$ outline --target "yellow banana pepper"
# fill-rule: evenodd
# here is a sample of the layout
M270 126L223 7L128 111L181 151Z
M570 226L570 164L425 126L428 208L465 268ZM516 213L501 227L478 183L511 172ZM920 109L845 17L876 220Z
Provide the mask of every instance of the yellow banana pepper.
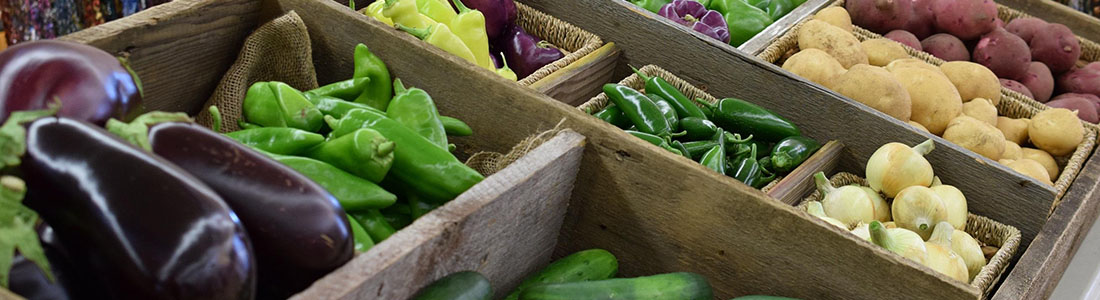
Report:
M438 0L416 0L419 12L424 15L439 23L447 24L451 24L455 18L457 14L448 3L442 2Z
M501 76L512 81L518 81L517 75L507 64L506 58L504 56L501 52L501 62L503 67L496 70L496 73Z
M445 51L460 57L472 63L477 63L471 51L463 42L459 37L454 34L446 24L440 23L435 24L426 29L413 28L399 23L397 27L401 30L408 32L416 37Z
M383 14L383 8L385 1L381 0L378 0L367 6L363 13L367 16L373 18L386 24L390 26L394 26L393 20Z
M417 9L417 0L385 0L382 11L384 16L392 19L394 25L402 25L413 28L424 29L428 28L437 23L430 18L420 13Z
M492 71L496 69L490 56L488 40L485 23L485 16L480 11L468 8L459 0L451 0L460 12L450 25L455 34L459 37L472 52L476 60L476 64ZM432 0L421 0L424 1L434 1Z

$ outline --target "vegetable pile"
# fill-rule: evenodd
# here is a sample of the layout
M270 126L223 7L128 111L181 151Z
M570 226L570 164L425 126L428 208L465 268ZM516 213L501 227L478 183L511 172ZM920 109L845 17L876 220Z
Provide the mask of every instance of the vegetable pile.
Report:
M956 187L942 184L934 175L932 167L924 157L934 146L931 139L914 147L898 143L888 143L876 150L867 163L866 172L868 186L850 185L835 188L821 172L815 174L814 179L822 197L820 201L807 202L806 208L809 213L875 244L933 269L959 281L971 282L987 263L986 253L978 242L965 231L968 214L966 198Z
M517 10L513 0L453 0L449 3L445 0L376 0L362 12L368 16L416 36L426 42L513 81L526 77L546 65L563 58L564 53L547 42L526 32L522 27L516 24Z
M1076 66L1081 55L1080 44L1073 32L1066 26L1031 17L1012 20L1006 24L997 17L997 3L986 0L926 0L885 2L870 0L851 0L844 4L854 24L884 35L890 39L949 61L972 61L986 67L998 77L1001 85L1052 107L1074 110L1080 119L1096 124L1099 120L1096 113L1100 107L1100 63L1092 63L1080 68ZM888 5L875 5L882 2Z
M981 64L964 61L949 61L938 67L910 57L900 45L885 39L874 39L861 42L850 32L852 21L842 7L831 7L820 12L811 20L803 24L798 33L799 51L782 63L783 68L920 129L937 135L1047 184L1052 184L1061 170L1052 157L1072 154L1084 138L1085 129L1070 110L1059 108L1045 110L1025 120L998 116L997 103L1001 101L1000 84L994 72ZM1031 160L1044 166L1044 173L1026 160ZM856 24L869 24L866 19Z
M136 117L131 114L140 103L140 82L119 60L93 47L63 42L29 42L0 53L0 72L9 75L7 85L32 78L41 84L11 86L0 102L12 110L0 130L0 202L0 246L9 250L0 260L16 263L9 273L6 263L0 270L1 285L32 299L38 295L101 295L112 298L216 298L220 299L285 298L301 290L433 208L448 201L483 179L482 175L461 163L448 150L447 135L470 135L473 131L459 120L439 116L431 97L423 90L405 87L399 79L391 81L386 65L361 44L355 50L355 77L303 93L281 82L259 82L250 87L243 102L242 130L223 135L194 123L186 114L154 111ZM216 127L221 127L216 107L211 107Z
M739 46L753 37L775 21L789 13L795 8L805 2L804 0L630 0L631 3L669 19L690 27L694 30L717 40L728 43L734 46Z
M724 98L714 105L702 100L691 100L663 78L646 75L635 69L636 74L645 81L645 93L620 84L607 84L602 87L611 103L601 111L595 112L594 116L625 130L632 135L674 153L695 161L721 174L725 174L755 188L762 188L779 177L793 171L822 146L817 141L801 136L801 132L794 123L764 108L740 99Z

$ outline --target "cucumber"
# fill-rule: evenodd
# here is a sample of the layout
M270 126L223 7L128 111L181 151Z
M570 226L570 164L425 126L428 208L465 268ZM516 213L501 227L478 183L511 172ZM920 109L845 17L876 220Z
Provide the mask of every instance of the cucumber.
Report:
M547 284L542 284L529 287L522 292L519 299L526 300L608 299L691 300L712 300L713 296L711 288L704 277L698 274L686 272L680 272L633 278L622 278L593 281Z
M590 249L575 253L555 261L539 272L526 278L505 300L517 300L521 291L527 287L537 284L574 282L607 279L612 277L617 273L618 262L614 255L604 249Z
M778 296L758 295L750 295L746 296L743 296L731 299L732 300L801 300L797 298L782 297Z
M418 300L490 300L492 295L490 282L482 274L472 271L464 271L451 274L436 281L419 291L413 299Z

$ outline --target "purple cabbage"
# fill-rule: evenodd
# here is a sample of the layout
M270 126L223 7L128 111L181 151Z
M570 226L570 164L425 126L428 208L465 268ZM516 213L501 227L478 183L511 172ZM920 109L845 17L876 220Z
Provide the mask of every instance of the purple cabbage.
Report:
M707 10L704 5L698 2L690 0L676 0L663 6L658 13L659 15L691 28L696 31L728 44L731 38L725 19L719 12L712 10Z

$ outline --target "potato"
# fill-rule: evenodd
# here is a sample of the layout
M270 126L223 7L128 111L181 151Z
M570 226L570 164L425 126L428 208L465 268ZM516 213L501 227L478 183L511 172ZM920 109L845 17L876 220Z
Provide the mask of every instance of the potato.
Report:
M905 68L891 72L908 92L912 105L911 119L923 125L932 133L938 135L942 134L947 127L948 123L962 112L962 102L958 92L951 82L943 74L919 68Z
M1001 86L999 81L995 74L987 68L981 65L975 63L958 61L959 62L948 62L941 65L940 69L954 85L958 91L963 101L969 101L976 98L982 98L990 100L995 106L999 104L1001 97Z
M921 131L928 132L928 131L929 130L919 123L918 123L911 120L906 122L908 123L908 124L915 127L916 128Z
M1060 76L1056 82L1060 90L1065 92L1097 95L1100 96L1100 72L1093 69L1085 68L1073 70Z
M1022 158L1035 161L1041 164L1049 174L1049 180L1056 180L1061 170L1054 157L1045 151L1033 148L1023 147L1021 151Z
M902 29L907 23L912 13L912 2L899 0L847 0L844 5L846 10L851 14L853 24L877 33L883 33L897 29Z
M1035 99L1032 93L1026 86L1021 83L1014 80L1008 79L1000 79L1000 82L1003 87L1013 91L1015 91L1029 98Z
M918 51L922 51L920 40L913 34L907 31L903 30L894 30L887 33L884 37L910 47Z
M1032 60L1043 62L1054 73L1062 73L1071 70L1081 55L1081 51L1079 43L1076 37L1070 29L1064 25L1055 23L1051 23L1044 27L1043 30L1036 32L1029 44L1031 51Z
M826 86L839 93L871 107L893 117L903 121L909 121L911 116L911 102L910 95L901 83L888 71L880 67L876 67L864 64L860 64L853 67L846 72L830 80Z
M861 46L859 41L854 35L839 28L819 20L810 20L803 25L799 31L798 35L798 44L801 49L819 49L824 51L839 61L843 67L848 68L857 64L869 64L868 59L866 54Z
M1045 104L1051 107L1068 109L1076 112L1078 117L1082 120L1095 124L1098 122L1096 104L1092 101L1084 98L1076 97L1067 97L1060 99L1051 101Z
M1049 173L1045 170L1041 164L1033 160L1023 158L1025 159L1011 160L1004 160L1000 162L1010 168L1024 175L1035 179L1043 183L1054 186L1053 185L1052 179L1049 179Z
M1033 96L1035 100L1044 103L1050 100L1054 87L1054 80L1050 70L1043 62L1029 62L1028 70L1019 82L1025 86L1026 86Z
M1008 141L1021 145L1027 141L1028 137L1028 132L1027 132L1030 121L1030 119L1016 119L1002 116L997 118L998 120L996 127L1001 131Z
M1002 154L1001 159L1022 159L1022 149L1019 145L1015 143L1010 141L1005 141L1005 149Z
M885 67L887 70L892 72L896 69L907 68L921 68L931 70L943 74L939 67L934 66L922 60L915 58L909 58L903 59L896 60L892 62Z
M1001 19L998 16L996 19L995 17L994 26L997 28L1002 28L1002 30L1005 26L1005 22Z
M847 10L842 7L835 6L823 9L815 14L814 19L820 20L849 32L853 32L852 20Z
M997 5L991 0L933 0L932 7L936 27L942 31L953 35L963 40L971 40L991 31L995 28L995 19L998 14Z
M940 33L928 37L921 41L922 50L932 55L946 61L970 61L970 53L964 44L958 38L948 34Z
M912 14L909 20L903 29L913 34L918 40L926 38L936 32L933 12L932 11L932 2L935 0L912 0Z
M1026 18L1021 18L1015 19L1005 25L1005 29L1009 32L1020 37L1020 38L1026 42L1030 42L1035 33L1043 29L1048 24L1046 21L1032 17L1028 17Z
M963 114L971 117L995 127L998 121L997 117L997 108L992 104L990 100L982 98L977 98L973 100L963 104L963 109L962 107Z
M1031 52L1026 42L1019 37L1000 28L997 28L992 31L982 36L974 48L972 56L973 61L983 65L987 67L999 77L1014 80L1022 78L1025 74L1031 61Z
M1057 96L1050 100L1058 100L1066 98L1083 98L1092 101L1096 106L1098 112L1100 112L1100 97L1092 94L1070 93L1064 93Z
M823 51L818 49L806 49L795 54L785 61L782 68L816 83L823 85L830 79L845 72L844 67L832 57Z
M864 41L860 43L868 57L870 64L876 66L885 66L894 60L910 58L907 52L901 44L885 38L878 38Z
M1000 159L1005 149L1005 139L1003 134L993 126L971 117L963 115L953 119L943 134L943 138L995 161Z
M1084 127L1078 118L1076 113L1064 108L1051 108L1043 111L1032 117L1028 127L1028 135L1032 144L1054 156L1062 156L1067 155L1073 152L1081 142L1084 137Z

